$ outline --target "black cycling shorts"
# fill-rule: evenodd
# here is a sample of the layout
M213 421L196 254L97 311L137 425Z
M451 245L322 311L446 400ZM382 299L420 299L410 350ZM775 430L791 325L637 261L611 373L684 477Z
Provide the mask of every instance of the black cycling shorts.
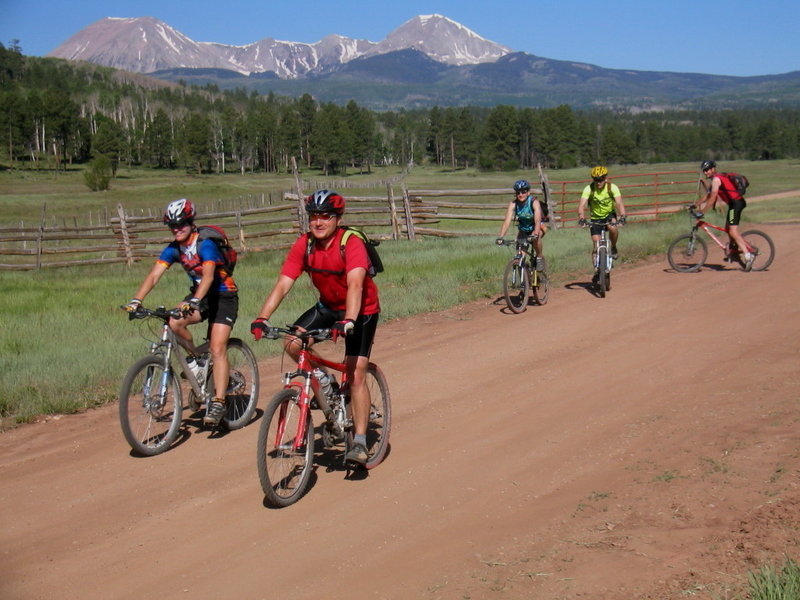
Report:
M226 292L217 294L210 294L200 300L200 312L202 321L208 320L210 329L211 324L218 323L229 325L232 329L238 317L238 293L234 292ZM191 293L184 298L187 301L194 297Z
M602 233L602 224L609 223L617 218L616 214L617 213L613 212L605 217L596 219L597 218L592 218L590 222L590 235L595 236L600 236Z
M355 328L345 339L345 356L370 356L379 318L379 313L368 315L360 315L355 321ZM306 330L332 327L334 323L344 318L344 311L336 311L328 308L319 302L304 313L293 324Z
M733 201L728 205L728 209L726 215L726 225L730 226L734 225L739 226L741 214L746 206L746 202L744 198L739 198L741 199Z

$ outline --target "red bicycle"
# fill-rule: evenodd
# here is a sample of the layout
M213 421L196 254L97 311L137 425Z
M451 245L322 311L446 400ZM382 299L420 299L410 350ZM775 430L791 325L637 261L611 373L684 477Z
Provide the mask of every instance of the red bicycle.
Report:
M273 339L290 336L299 340L301 347L296 369L284 374L284 386L266 406L260 429L257 450L258 473L267 503L275 507L284 507L292 504L303 496L309 484L314 459L315 435L311 409L318 408L322 411L323 419L320 431L323 448L343 447L342 466L348 468L343 458L353 443L353 421L350 403L350 396L345 364L320 357L311 351L309 342L332 339L330 328L305 331L292 328L271 328L266 337ZM387 381L380 368L370 361L367 373L367 384L371 400L367 434L367 470L377 466L384 458L388 450L391 425L391 403ZM341 385L337 384L334 377L317 368L320 366L341 374Z
M744 270L746 265L743 259L743 252L731 238L727 243L710 230L714 229L727 234L727 228L716 226L703 220L703 215L695 210L695 206L691 205L686 207L694 224L690 233L679 236L670 243L667 255L669 263L676 271L685 273L698 271L705 263L708 255L708 248L706 242L699 234L700 230L704 231L724 252L724 259L729 262L737 262ZM775 251L774 243L766 233L756 230L749 230L741 233L747 246L746 251L754 256L751 271L762 271L768 268L774 259Z

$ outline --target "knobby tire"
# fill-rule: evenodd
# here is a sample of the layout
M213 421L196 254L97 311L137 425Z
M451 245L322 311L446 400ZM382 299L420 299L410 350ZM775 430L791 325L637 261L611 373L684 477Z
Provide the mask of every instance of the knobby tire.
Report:
M708 250L706 242L698 235L690 233L679 236L670 243L667 255L670 266L676 271L682 273L696 272L704 265L708 255Z
M222 421L228 430L235 430L243 427L251 421L256 410L260 386L257 361L251 349L241 340L237 338L232 338L228 341L227 354L229 365L229 379L225 397L227 412ZM209 378L214 380L210 373Z
M530 282L528 272L523 261L512 259L506 266L504 274L504 294L507 305L511 311L517 314L524 312L526 310L530 293Z
M598 291L601 298L605 297L608 287L607 258L608 249L604 247L600 247L598 251L598 268L599 266L598 275L599 273L598 282Z
M762 271L768 268L772 264L775 254L775 248L772 239L764 232L757 230L749 230L742 234L748 245L752 247L756 250L756 257L752 266L752 271Z
M301 412L298 402L299 390L295 388L280 390L272 399L265 409L260 428L257 447L257 462L259 478L268 505L279 508L288 506L299 500L307 490L313 468L314 432L310 411L307 414L304 439L301 447L297 449L293 448L293 443L298 431Z
M375 363L369 363L366 380L371 401L371 405L367 431L367 451L368 457L365 467L371 470L383 461L388 451L392 417L391 400L387 381L381 369ZM352 444L352 431L348 435L348 449Z
M128 443L136 453L146 456L154 456L167 450L178 436L182 417L182 398L180 384L172 368L168 366L166 393L163 403L158 393L165 373L164 358L157 355L149 355L136 362L129 370L122 383L119 399L119 413L121 429Z
M540 305L544 305L547 303L549 295L549 278L546 271L537 272L537 285L532 287L532 292L535 302Z

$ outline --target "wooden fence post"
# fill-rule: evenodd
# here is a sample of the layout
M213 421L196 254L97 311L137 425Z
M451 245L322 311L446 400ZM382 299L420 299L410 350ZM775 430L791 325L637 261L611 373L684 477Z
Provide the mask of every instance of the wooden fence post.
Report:
M416 233L411 210L409 193L407 187L403 186L403 198L405 219L408 239L413 241L416 240Z
M308 231L308 220L304 209L303 200L303 193L298 171L295 157L292 155L291 160L292 168L294 176L298 207L298 220L301 234Z
M43 203L40 223L37 239L37 241L36 270L41 269L41 259L43 251L43 237L45 225L46 211L46 203Z
M541 164L538 164L539 178L541 187L543 191L543 195L550 217L550 223L553 229L558 229L559 225L558 221L556 218L555 202L553 201L549 186L549 181L547 176L542 169Z
M120 231L122 236L123 248L125 254L127 267L131 267L133 264L133 257L129 234L127 225L126 214L123 207L120 202L117 206L117 211L120 222Z
M400 233L400 226L397 218L396 205L393 193L393 189L391 183L387 183L387 194L390 212L390 218L392 233L392 239L395 240L399 239Z

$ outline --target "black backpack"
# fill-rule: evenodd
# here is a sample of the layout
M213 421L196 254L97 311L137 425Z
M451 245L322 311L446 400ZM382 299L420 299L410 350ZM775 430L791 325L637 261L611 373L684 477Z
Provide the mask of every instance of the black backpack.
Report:
M726 186L726 191L732 196L734 191L739 197L732 197L732 200L737 200L743 197L749 185L747 177L741 174L733 172L726 172L724 173L718 173L717 175L728 180L731 186Z
M377 251L376 247L380 244L380 240L374 240L370 238L361 230L353 227L345 226L341 226L345 231L341 239L340 248L342 259L344 262L345 250L345 246L349 238L354 235L363 241L365 246L370 263L368 274L370 277L374 277L379 273L384 271L383 263ZM344 270L340 271L330 271L311 268L308 264L308 257L313 249L314 239L309 234L305 257L306 255L306 268L311 271L332 273L339 275L344 274Z
M217 245L223 257L225 264L225 268L228 273L232 275L238 260L238 256L236 251L231 245L225 232L221 227L213 225L198 226L198 244L207 239L212 239Z

